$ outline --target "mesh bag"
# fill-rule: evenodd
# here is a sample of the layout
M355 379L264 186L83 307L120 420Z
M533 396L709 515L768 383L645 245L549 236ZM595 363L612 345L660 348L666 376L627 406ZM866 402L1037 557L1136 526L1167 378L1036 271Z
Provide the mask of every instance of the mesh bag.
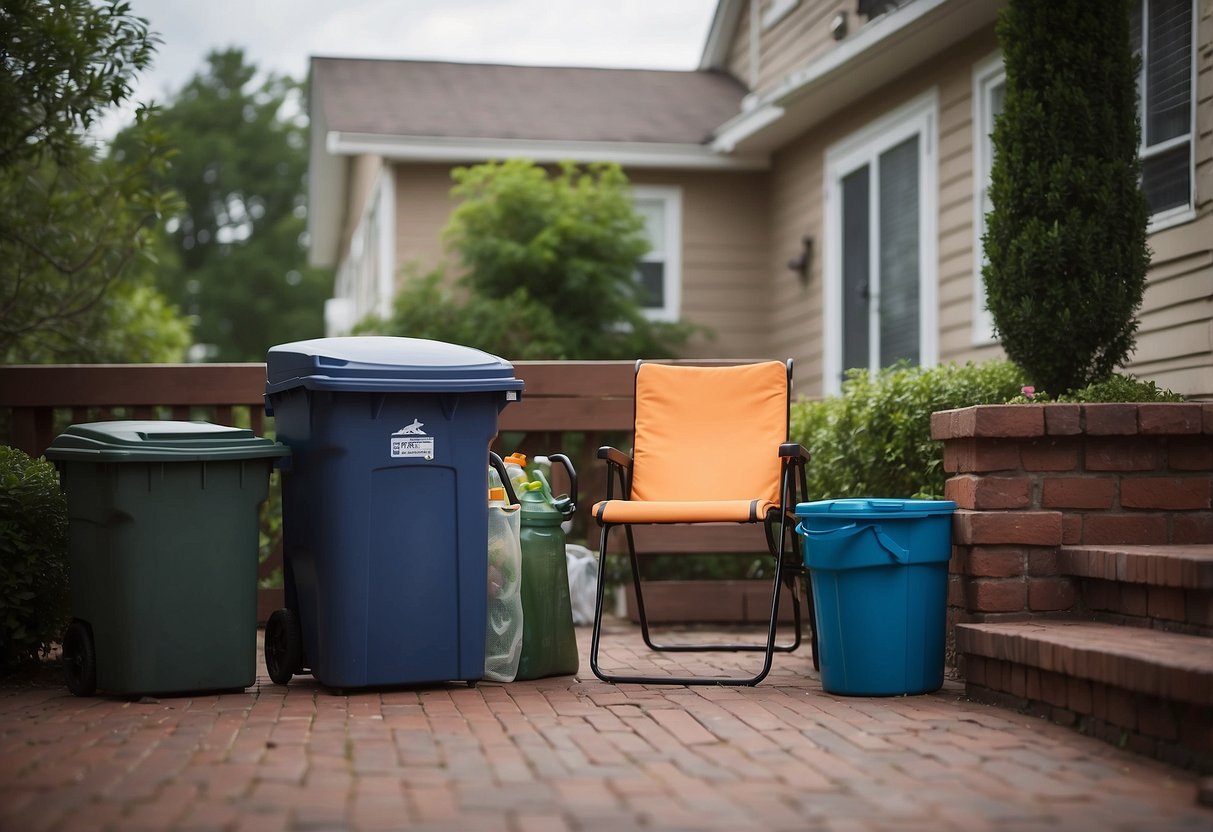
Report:
M521 654L523 631L523 614L521 594L521 581L520 512L518 506L501 506L489 505L488 562L488 596L484 678L494 681L507 682L513 681L517 673Z

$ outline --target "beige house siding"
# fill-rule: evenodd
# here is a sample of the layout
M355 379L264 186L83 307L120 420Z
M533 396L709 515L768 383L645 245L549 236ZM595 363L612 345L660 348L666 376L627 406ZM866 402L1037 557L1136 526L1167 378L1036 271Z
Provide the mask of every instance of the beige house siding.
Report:
M681 319L704 328L707 332L697 334L686 353L690 357L724 356L749 357L765 355L769 272L767 238L769 231L766 177L762 172L735 173L647 170L627 171L632 184L677 187L681 193L682 238L681 242L682 284ZM441 234L456 203L450 196L451 181L449 165L395 164L396 222L396 284L399 288L414 267L423 274L444 263L449 279L458 273L458 262L445 248Z
M449 193L453 185L449 165L436 164L398 163L393 166L396 200L395 226L396 264L395 285L399 288L411 270L415 269L423 275L449 262L442 235L455 203Z
M772 272L774 279L771 350L796 358L802 391L817 396L823 388L823 267L825 182L823 166L826 149L889 112L931 89L938 90L938 245L939 349L941 361L961 361L984 354L998 354L995 346L975 351L972 341L973 240L971 82L973 64L987 56L993 49L994 37L992 29L952 49L944 59L932 61L861 102L840 112L826 123L781 149L775 156L772 172ZM786 268L786 261L797 251L803 234L815 237L813 266L806 286L799 283Z
M1003 356L1001 345L984 341L974 330L974 292L980 280L974 225L973 68L998 49L993 25L889 85L780 148L773 156L771 175L771 248L769 262L772 294L770 352L796 358L800 392L815 396L822 391L823 328L824 156L828 147L929 88L938 90L938 302L939 358L941 362L982 361ZM1213 397L1213 198L1213 5L1201 2L1197 44L1196 219L1151 235L1153 262L1140 316L1138 346L1127 371L1190 396ZM803 2L763 38L761 85L769 85L787 73L796 62L785 49L783 64L777 64L775 29L800 26L832 4ZM807 283L803 284L785 267L806 233L814 237L814 254ZM744 78L749 16L745 13L733 51L734 67ZM802 63L814 48L804 37L796 43Z
M793 71L822 56L836 45L829 26L836 14L846 12L849 31L856 31L864 22L856 14L854 0L802 0L787 14L769 27L762 27L761 17L771 5L771 0L762 0L758 5L758 71L755 75L751 54L751 25L754 6L747 2L740 16L737 35L730 50L727 65L729 71L749 86L752 91L760 94L768 92Z
M997 49L994 31L991 27L951 50L942 60L930 62L937 75L940 94L938 227L939 279L939 358L942 363L979 361L1002 356L999 345L974 341L974 292L981 278L977 258L978 243L974 226L975 206L973 99L973 68Z
M697 335L685 352L688 357L761 357L766 355L770 273L768 258L769 220L767 178L764 173L729 173L682 171L634 170L627 173L634 184L677 186L681 190L682 232L682 287L681 320L706 328L711 335Z

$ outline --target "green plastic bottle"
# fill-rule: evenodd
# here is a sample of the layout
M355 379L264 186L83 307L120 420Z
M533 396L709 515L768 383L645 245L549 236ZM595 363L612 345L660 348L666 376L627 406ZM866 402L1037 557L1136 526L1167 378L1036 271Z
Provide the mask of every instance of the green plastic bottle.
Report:
M523 634L522 647L516 679L521 680L576 673L579 666L579 656L572 616L565 548L565 535L560 524L573 515L576 496L576 476L567 457L557 454L551 457L553 461L560 461L569 472L572 496L553 497L546 479L540 472L517 492L517 498L521 506L520 521L521 525Z

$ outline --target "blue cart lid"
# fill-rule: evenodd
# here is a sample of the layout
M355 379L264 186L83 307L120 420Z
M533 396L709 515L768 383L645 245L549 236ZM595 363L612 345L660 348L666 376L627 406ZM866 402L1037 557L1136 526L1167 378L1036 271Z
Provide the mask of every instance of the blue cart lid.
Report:
M851 498L817 501L797 504L795 513L799 518L824 516L870 519L913 518L931 515L952 513L956 507L956 502L947 500L887 499L877 498Z
M297 387L315 390L366 392L458 392L509 391L508 399L516 399L524 381L515 377L513 365L501 358L473 348L434 340L384 336L350 336L307 340L270 347L267 356L267 396Z
M157 461L220 461L283 457L291 453L288 447L267 438L258 437L251 430L199 422L142 420L85 423L72 425L56 438L44 454L50 461L124 462Z

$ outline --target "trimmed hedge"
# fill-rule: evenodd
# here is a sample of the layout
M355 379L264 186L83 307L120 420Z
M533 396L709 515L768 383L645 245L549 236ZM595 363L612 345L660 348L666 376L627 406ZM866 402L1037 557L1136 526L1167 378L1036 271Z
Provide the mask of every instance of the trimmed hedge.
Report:
M850 370L840 396L793 404L790 435L813 454L808 470L810 499L832 499L848 497L937 498L943 494L945 477L942 465L942 443L930 439L930 419L933 412L981 404L1002 404L1022 394L1026 380L1022 369L1008 361L991 361L980 364L948 365L926 368L901 364L870 375L866 370Z

